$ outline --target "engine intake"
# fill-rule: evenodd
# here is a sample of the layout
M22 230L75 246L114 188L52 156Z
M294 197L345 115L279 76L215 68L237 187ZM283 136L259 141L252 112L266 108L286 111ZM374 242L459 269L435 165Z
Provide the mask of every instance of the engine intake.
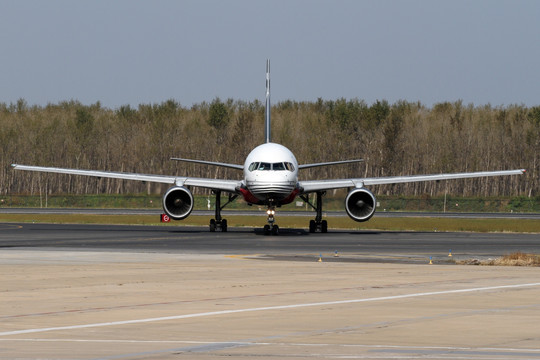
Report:
M375 197L371 192L364 188L356 189L349 192L346 198L345 203L345 207L346 211L350 218L356 221L361 222L369 220L374 214L376 209L376 201Z
M189 216L193 208L194 202L193 197L190 191L186 188L177 186L178 187L173 187L167 190L163 197L163 208L166 214L171 218L175 220L181 220Z

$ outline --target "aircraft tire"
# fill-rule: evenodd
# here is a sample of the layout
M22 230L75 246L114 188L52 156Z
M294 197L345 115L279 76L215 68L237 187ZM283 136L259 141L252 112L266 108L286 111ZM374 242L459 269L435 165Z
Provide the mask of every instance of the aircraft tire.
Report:
M321 233L327 233L328 229L328 225L326 220L322 220L321 225Z
M210 222L209 229L210 227L210 232L215 232L216 228L216 224L215 219L211 219Z
M316 229L316 224L315 220L310 220L309 225L309 232L311 233L315 233Z
M221 222L221 228L222 232L227 232L228 228L227 220L225 219L224 218Z

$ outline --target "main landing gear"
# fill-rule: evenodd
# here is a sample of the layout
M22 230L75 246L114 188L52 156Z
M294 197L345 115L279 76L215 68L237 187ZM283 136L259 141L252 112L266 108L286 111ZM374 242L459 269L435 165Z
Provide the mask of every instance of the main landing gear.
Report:
M238 195L229 194L229 198L227 202L221 207L221 190L213 190L213 192L216 196L215 211L215 219L211 219L209 227L211 232L215 232L217 228L223 232L227 232L227 219L222 219L221 214L221 210L227 205L236 199Z
M328 227L327 221L322 219L322 196L326 193L320 191L316 193L316 202L315 206L310 202L308 197L304 195L300 196L306 203L316 210L316 216L314 220L310 220L309 227L309 232L314 233L318 231L322 233L327 233Z
M263 230L265 235L270 235L270 234L274 235L278 235L279 233L279 227L275 222L275 217L274 219L275 211L275 207L273 206L269 206L267 212L267 218L268 224L264 226Z

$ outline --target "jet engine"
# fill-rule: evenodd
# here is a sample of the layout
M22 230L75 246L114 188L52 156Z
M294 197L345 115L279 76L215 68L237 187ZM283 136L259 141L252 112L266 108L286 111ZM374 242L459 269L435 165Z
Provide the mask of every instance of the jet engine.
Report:
M360 189L355 189L349 192L346 198L345 203L345 207L346 211L350 218L354 220L359 222L363 222L368 220L372 217L375 212L376 208L376 201L375 197L371 192L364 188L358 188Z
M171 218L175 220L181 220L189 216L193 208L194 202L193 197L191 193L187 188L183 187L176 186L171 188L167 190L163 197L163 208L166 214Z

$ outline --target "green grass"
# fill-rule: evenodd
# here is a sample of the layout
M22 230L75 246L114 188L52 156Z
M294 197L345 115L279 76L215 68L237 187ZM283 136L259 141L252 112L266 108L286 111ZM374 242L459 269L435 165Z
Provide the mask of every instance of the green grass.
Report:
M527 233L540 233L540 221L527 219L469 219L414 217L385 218L376 216L369 221L360 224L346 217L333 217L327 218L330 229L371 230L401 231L454 232L504 232ZM167 224L161 224L157 215L91 215L69 214L65 215L51 214L0 214L0 222L72 223L91 224L122 224L145 225L174 226L208 226L210 216L191 216L181 221L173 221ZM227 216L229 227L262 227L266 222L265 216ZM276 218L277 222L281 228L308 228L309 217L295 216L285 216Z

